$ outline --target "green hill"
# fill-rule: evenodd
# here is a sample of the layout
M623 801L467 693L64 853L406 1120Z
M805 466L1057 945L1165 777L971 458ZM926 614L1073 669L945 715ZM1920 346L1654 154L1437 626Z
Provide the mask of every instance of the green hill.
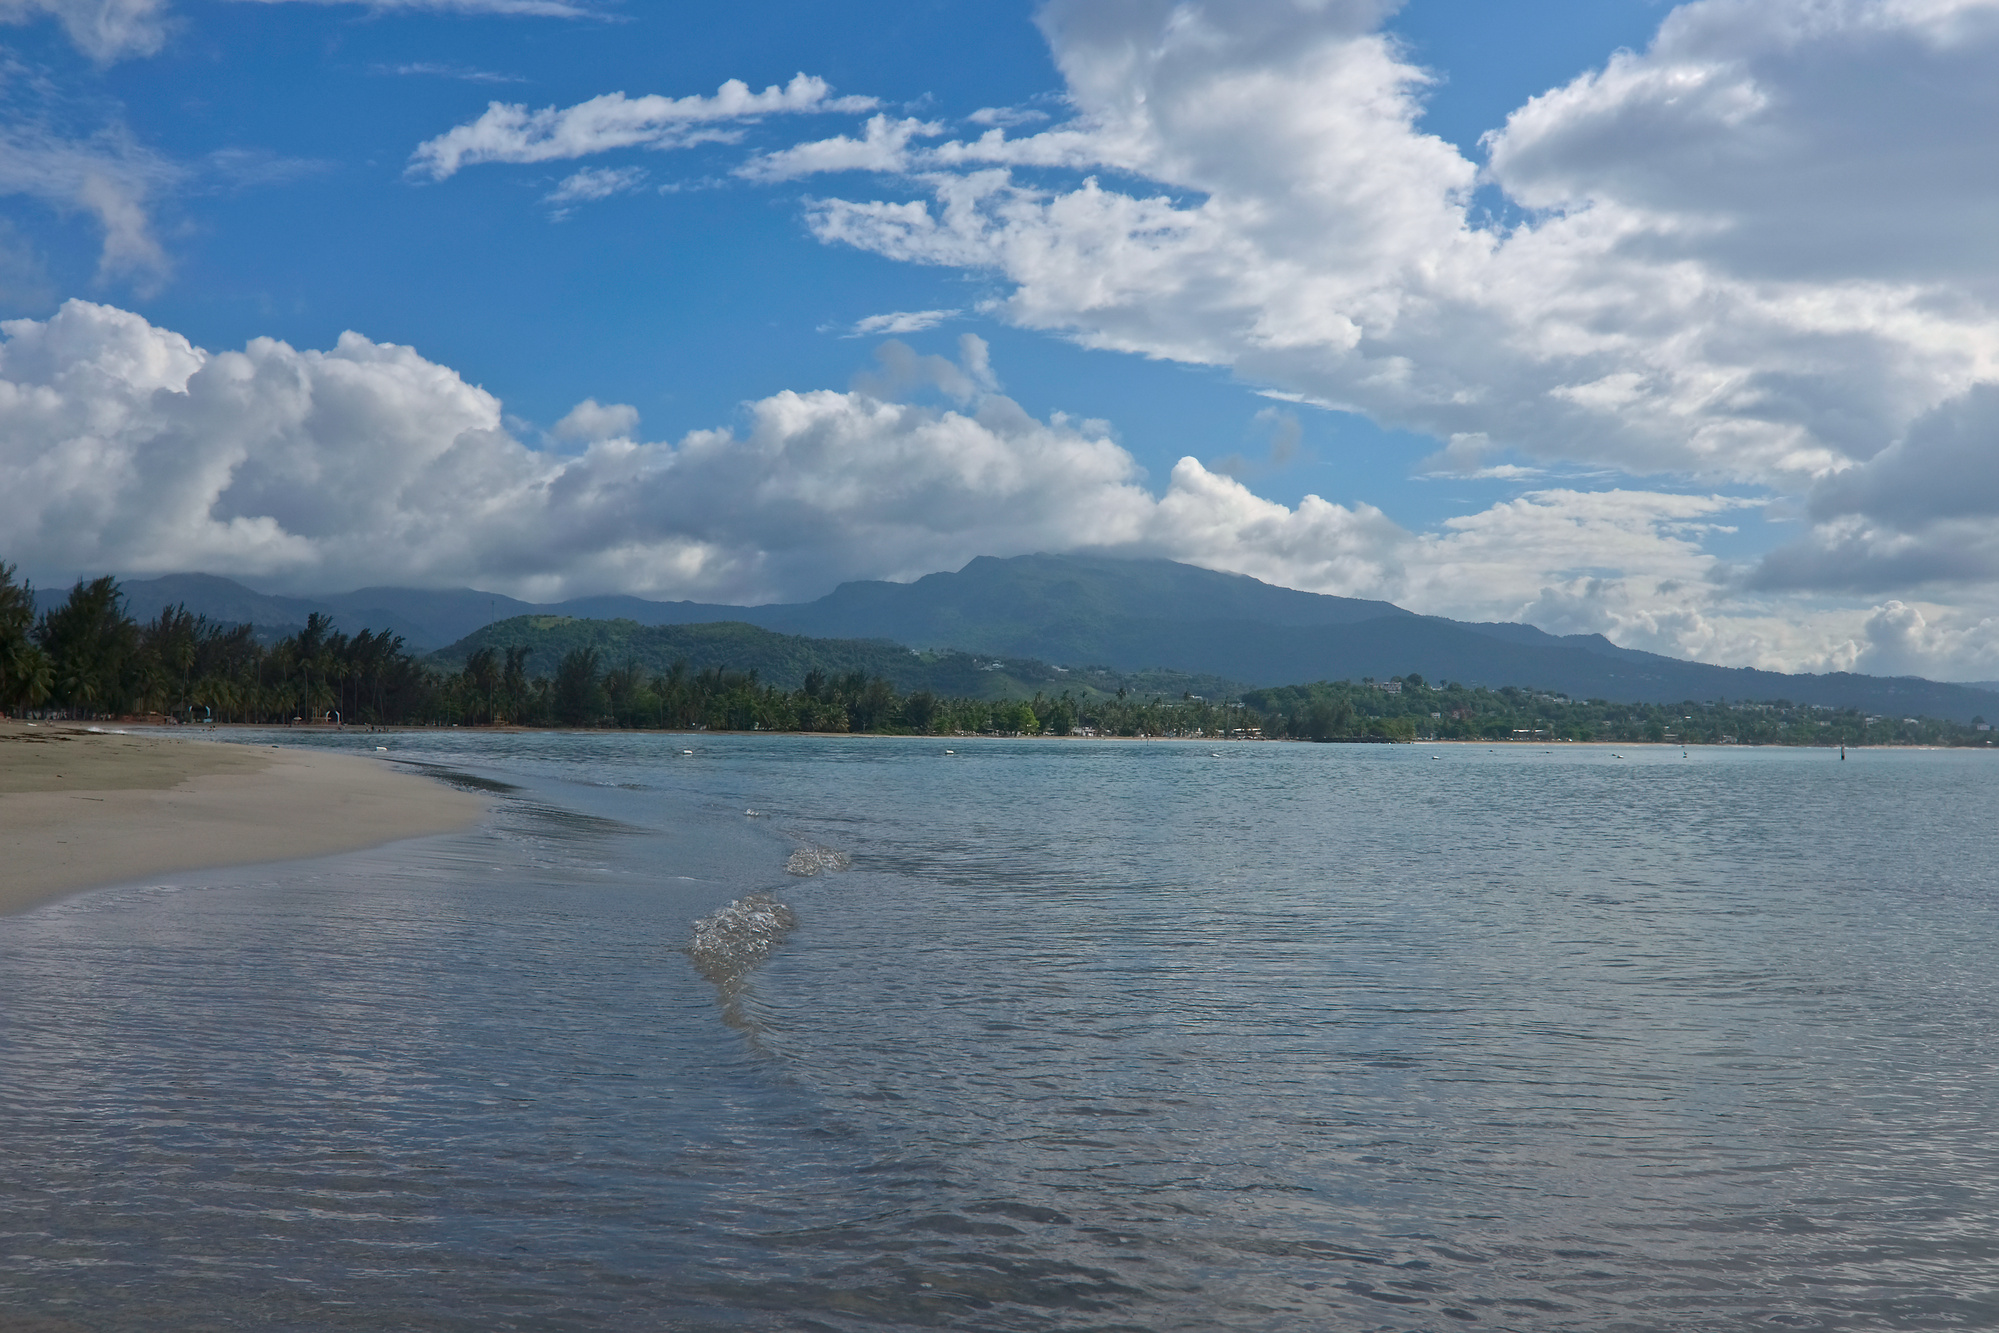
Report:
M426 659L431 666L455 673L476 650L526 648L528 677L553 677L562 656L576 649L595 649L605 669L632 663L651 673L663 672L679 661L695 672L716 668L742 672L754 670L761 681L788 691L801 687L810 671L836 678L856 671L886 679L900 693L924 690L950 698L1021 699L1070 691L1080 699L1101 699L1124 689L1128 694L1179 699L1185 692L1217 698L1240 693L1241 685L1218 677L1166 671L1119 672L1100 668L1062 669L1034 659L975 655L952 650L919 652L881 639L828 639L782 634L735 621L651 626L627 619L603 620L546 615L524 615L487 625Z
M1931 715L1965 722L1994 710L1989 688L1846 673L1794 675L1686 661L1619 646L1596 634L1553 635L1522 624L1471 624L1411 613L1388 603L1317 595L1163 560L1046 554L974 559L956 573L934 573L908 584L854 581L812 602L753 606L650 601L630 596L592 596L536 605L473 590L370 589L313 599L267 597L220 578L172 576L126 584L132 611L144 618L173 603L229 623L245 620L290 634L310 609L333 615L342 630L390 628L421 652L465 635L501 615L626 620L641 627L733 624L842 642L882 641L1012 663L1057 663L1079 674L1086 663L1109 668L1129 690L1161 695L1234 693L1233 681L1263 687L1303 681L1394 677L1408 673L1496 688L1525 681L1578 698L1665 704L1689 700L1782 700L1888 716Z

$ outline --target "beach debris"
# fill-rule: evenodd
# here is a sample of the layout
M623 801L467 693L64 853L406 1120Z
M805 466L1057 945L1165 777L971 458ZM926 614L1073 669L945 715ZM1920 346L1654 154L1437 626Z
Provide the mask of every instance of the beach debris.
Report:
M697 921L687 952L698 973L726 992L735 989L747 974L767 958L797 924L793 910L769 893L757 892L734 901Z
M844 852L821 846L807 846L796 850L788 857L785 867L787 873L799 877L810 877L825 873L837 873L851 868L851 858Z

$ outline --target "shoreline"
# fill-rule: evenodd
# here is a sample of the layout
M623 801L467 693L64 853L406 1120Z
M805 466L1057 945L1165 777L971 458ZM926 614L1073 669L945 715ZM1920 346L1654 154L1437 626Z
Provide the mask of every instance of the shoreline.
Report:
M9 870L0 886L0 916L20 912L81 891L203 869L298 860L370 848L409 838L457 831L476 822L486 806L482 799L369 757L76 724L0 722L0 855Z
M990 741L1026 740L1060 742L1109 741L1181 742L1199 745L1280 744L1362 745L1448 745L1527 748L1536 746L1588 747L1804 750L1839 749L1841 742L1748 742L1617 740L1546 738L1539 740L1467 737L1416 737L1406 740L1377 737L1342 737L1319 741L1294 736L1230 737L1144 736L960 733L780 731L711 729L532 726L516 724L454 724L448 727L410 725L378 726L309 724L295 729L256 723L203 723L192 730L219 739L233 730L263 734L273 732L318 735L441 735L459 732L464 734L579 735L653 735L683 737L778 737L845 740ZM1917 741L1844 742L1850 750L1999 751L1999 732L1992 741L1956 745ZM125 725L164 735L174 735L174 729L136 721Z

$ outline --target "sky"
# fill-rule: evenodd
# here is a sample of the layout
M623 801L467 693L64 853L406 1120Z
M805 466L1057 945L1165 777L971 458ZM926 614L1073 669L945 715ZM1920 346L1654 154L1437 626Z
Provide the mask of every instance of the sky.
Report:
M1051 0L1047 3L643 4L625 0L0 0L0 557L44 587L99 573L215 572L273 592L466 585L544 601L603 591L740 603L810 599L851 578L910 579L982 556L1085 549L1161 557L1468 620L1514 620L1721 665L1999 679L1999 78L1999 0Z

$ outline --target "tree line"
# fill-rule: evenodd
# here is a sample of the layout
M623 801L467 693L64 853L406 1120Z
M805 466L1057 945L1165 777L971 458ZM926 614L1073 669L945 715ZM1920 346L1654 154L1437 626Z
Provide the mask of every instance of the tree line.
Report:
M1353 742L1427 739L1853 745L1891 743L1989 746L1994 736L1980 718L1967 725L1932 718L1889 718L1782 701L1620 704L1510 687L1494 690L1406 675L1386 681L1330 682L1247 691L1234 699L1069 691L1023 699L950 698L922 688L902 693L878 673L812 670L791 690L727 667L646 669L632 661L610 664L592 647L564 652L552 676L528 675L528 647L480 648L456 672L427 666L390 632L345 634L317 612L296 633L261 643L252 626L223 624L172 605L147 622L129 617L114 579L79 580L62 603L37 616L32 589L0 562L0 712L72 718L162 714L181 720L238 723L340 722L379 725L494 725L881 733L1197 737L1248 736Z
M336 630L329 619L315 612L297 633L262 644L250 624L223 624L173 605L143 623L127 615L116 582L109 577L77 582L63 602L37 617L32 589L10 566L0 562L0 711L78 718L159 713L181 720L269 723L333 718L390 723L427 720L437 705L438 683L395 635L364 630L351 636Z
M1965 723L1940 718L1866 714L1863 710L1800 704L1786 699L1682 701L1675 703L1619 703L1513 686L1486 688L1445 681L1431 682L1415 672L1383 681L1329 682L1246 691L1242 698L1253 710L1284 720L1293 735L1335 739L1382 737L1449 740L1854 746L1883 744L1988 746L1995 738L1982 716Z

